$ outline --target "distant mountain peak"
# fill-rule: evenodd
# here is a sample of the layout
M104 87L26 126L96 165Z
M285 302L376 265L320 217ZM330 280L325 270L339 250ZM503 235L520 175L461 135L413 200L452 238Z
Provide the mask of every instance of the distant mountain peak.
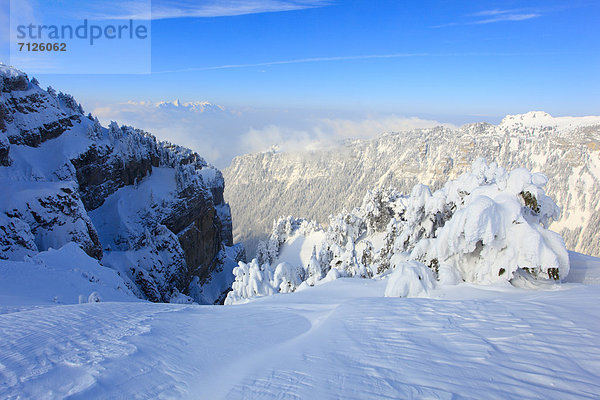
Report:
M154 103L154 107L155 106L159 108L178 109L197 112L220 112L225 111L225 107L212 103L208 101L199 101L181 102L178 98L173 101L162 101Z
M556 127L560 129L566 129L592 125L600 124L600 116L593 116L573 117L569 116L563 117L555 117L543 111L531 111L524 114L509 115L505 116L499 125L501 127L512 127L516 126L531 127Z

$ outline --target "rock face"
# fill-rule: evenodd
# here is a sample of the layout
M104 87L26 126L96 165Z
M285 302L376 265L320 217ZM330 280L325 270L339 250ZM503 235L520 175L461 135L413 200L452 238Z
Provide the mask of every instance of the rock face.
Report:
M11 162L9 157L10 145L8 139L2 130L2 127L0 123L0 166L9 166ZM0 122L2 117L1 114L1 108L0 110Z
M191 189L182 193L181 200L163 222L170 231L177 232L178 239L185 254L185 260L188 266L194 266L188 272L188 277L198 276L202 280L208 279L211 271L201 266L213 265L223 242L221 234L222 224L217 215L212 199L202 192Z
M474 160L480 157L495 161L509 169L521 166L534 171L542 171L549 176L548 193L562 209L561 218L549 228L563 235L569 249L600 257L600 117L556 118L542 112L532 112L524 115L507 116L498 126L485 123L471 124L455 129L441 127L388 134L372 140L356 140L334 149L307 153L258 153L237 157L224 172L228 185L225 195L232 207L235 226L235 241L246 241L248 250L254 250L258 239L265 238L271 227L272 222L282 216L299 215L325 224L329 215L345 207L349 209L360 202L366 191L372 188L395 188L407 194L416 183L424 183L436 189L447 179L452 179L466 171Z
M182 293L189 294L196 302L211 303L222 300L233 279L232 269L243 255L243 248L233 245L230 209L223 199L224 181L221 173L192 151L157 139L146 132L114 123L105 129L90 115L86 117L80 105L69 95L42 90L19 71L0 64L0 182L7 192L0 201L0 258L18 260L26 256L75 242L90 256L115 269L135 285L132 289L139 297L154 301L170 301L172 296L181 300Z
M93 146L76 158L71 160L76 172L76 176L82 198L88 210L93 210L101 206L105 199L119 188L127 185L131 185L141 180L152 172L152 167L158 167L159 161L156 153L156 142L154 148L146 149L151 151L133 155L139 157L124 160L114 156L115 147L107 146Z
M13 69L12 71L6 68L5 67L3 73L0 77L0 92L23 91L28 88L29 82L26 75L21 73L18 71Z
M46 182L37 184L36 190L31 190L31 185L14 185L10 198L5 198L2 205L6 216L14 220L18 220L26 224L29 232L33 235L36 249L40 251L45 250L51 247L56 248L61 247L69 242L76 242L90 256L97 259L102 259L102 250L97 233L75 189L69 185L61 182ZM4 252L1 258L10 258ZM14 237L18 243L21 239Z

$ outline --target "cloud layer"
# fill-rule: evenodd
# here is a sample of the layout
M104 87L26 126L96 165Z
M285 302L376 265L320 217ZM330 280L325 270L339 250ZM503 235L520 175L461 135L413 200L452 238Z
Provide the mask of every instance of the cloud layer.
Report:
M98 106L91 112L98 116L104 125L114 120L121 124L131 125L153 133L161 140L168 140L192 148L220 169L226 167L235 156L247 153L265 151L275 149L283 151L314 150L339 145L343 140L374 137L386 132L396 132L441 125L452 126L437 121L396 115L347 115L341 114L333 116L315 112L263 109L245 109L237 110L215 105L208 102L195 102L183 103L175 101L172 102L129 102L113 106Z

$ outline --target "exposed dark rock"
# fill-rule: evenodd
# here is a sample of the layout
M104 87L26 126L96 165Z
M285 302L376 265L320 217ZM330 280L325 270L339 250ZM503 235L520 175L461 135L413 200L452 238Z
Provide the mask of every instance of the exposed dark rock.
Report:
M87 210L90 211L95 209L102 205L105 199L121 187L134 184L148 175L152 171L152 167L158 165L158 160L156 156L150 156L136 160L126 160L112 157L112 153L113 149L109 147L98 147L94 145L87 151L71 161L76 170L76 175L82 200Z
M11 160L9 156L10 146L8 139L4 133L0 131L0 166L7 166L11 165Z
M16 95L13 93L8 94L0 107L0 127L3 125L5 130L8 125L14 122L14 127L8 132L8 136L10 143L35 147L48 140L58 137L77 123L81 122L81 115L70 110L66 113L58 107L57 100L53 98L46 93L39 90L23 95ZM35 119L29 119L27 115L34 114L39 114L42 110L46 110L47 114L39 121L39 117Z
M4 146L4 145L0 143L0 166L7 166L11 165L11 161L9 155L9 147L8 145Z
M177 235L182 248L185 254L185 259L188 266L188 282L194 276L198 276L201 282L205 281L214 269L216 262L216 258L222 246L221 229L221 223L218 217L210 196L205 191L189 188L180 194L180 200L174 206L170 215L162 221L168 229Z
M134 281L138 287L143 293L147 300L154 302L162 302L162 297L157 287L154 279L150 276L148 272L143 269L138 269L132 268L132 273Z
M6 132L6 121L7 113L6 108L3 103L0 103L0 132Z
M180 244L176 235L170 231L167 227L162 224L157 224L151 233L152 237L152 241L157 253L165 255L169 262L165 267L164 273L165 277L164 283L161 288L161 294L166 302L173 288L177 288L180 292L184 292L189 284L188 269L185 257L185 253Z
M6 125L7 113L6 108L2 102L0 102L0 166L8 166L12 163L9 157L10 143L6 134Z
M63 118L59 120L44 124L34 129L21 131L19 136L10 136L9 139L12 144L19 144L33 147L37 147L42 143L48 140L58 137L70 128L73 127L74 122L80 122L81 117L77 115Z
M50 100L40 92L35 92L24 96L8 96L6 100L6 106L9 112L14 115L18 113L23 114L39 113L40 107Z
M101 260L103 255L101 244L96 230L90 220L86 218L85 222L87 230L88 235L93 245L91 246L86 246L89 248L83 248L86 253L92 257Z
M7 76L1 77L2 81L2 85L0 87L1 91L5 92L18 91L22 91L27 90L29 83L27 76L25 74L21 74L17 76Z
M221 236L223 241L226 246L233 246L233 233L231 213L230 206L224 202L216 205L217 214L221 223Z

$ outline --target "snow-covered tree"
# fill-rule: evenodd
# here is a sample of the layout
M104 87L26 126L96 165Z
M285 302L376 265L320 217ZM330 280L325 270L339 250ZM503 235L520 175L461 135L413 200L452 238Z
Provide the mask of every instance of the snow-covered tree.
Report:
M396 193L391 189L385 190L376 189L368 191L363 200L360 210L366 225L369 234L384 231L394 214L391 204Z
M363 243L364 248L362 250L359 261L361 265L365 270L369 277L371 277L376 273L373 269L375 258L374 248L372 243L368 240L364 240Z
M296 290L297 287L305 280L307 275L305 270L300 266L295 266L285 262L278 264L275 270L271 284L275 291L282 293L290 293Z
M308 234L315 231L321 230L321 227L313 221L308 221L304 219L289 216L287 217L283 217L273 222L273 227L270 237L265 241L259 241L257 248L257 259L260 264L269 263L273 263L278 255L281 244L285 243L288 238L298 233L304 235Z
M307 279L306 281L308 285L313 286L317 282L322 279L324 275L321 264L317 258L316 251L316 246L313 246L313 250L308 264L306 269L307 271Z
M347 245L348 241L355 242L366 230L366 225L363 219L355 213L348 212L345 210L340 214L330 217L328 230L327 231L327 239L332 243L337 245L338 247L343 248Z
M435 237L425 239L416 244L411 252L411 258L421 260L427 264L433 262L452 266L466 282L487 283L499 280L510 280L517 269L528 271L535 277L557 280L567 275L569 268L568 256L562 237L546 228L550 221L559 217L560 211L554 201L545 194L543 187L548 179L541 173L533 174L525 169L516 169L508 173L494 163L488 165L484 160L477 160L473 165L472 171L447 184L439 191L446 202L460 204L452 217L435 232Z
M226 297L225 304L233 304L241 302L252 297L267 296L276 293L271 283L274 271L269 264L259 265L255 258L249 263L239 262L237 267L233 269L235 280L232 285L232 289Z
M77 103L75 99L71 95L60 92L59 92L57 97L61 105L72 111L76 113L83 114L83 109L80 104Z
M433 192L426 185L415 185L408 196L391 190L386 192L374 191L367 193L361 207L332 216L325 232L310 221L289 217L275 221L270 239L260 244L258 250L259 260L239 270L241 279L236 279L239 294L233 294L230 303L253 296L252 290L241 289L245 282L256 288L256 281L270 282L270 289L253 290L261 295L294 291L303 280L310 287L323 278L390 276L388 295L421 295L438 284L455 284L463 281L484 284L510 279L525 274L532 279L561 280L569 271L568 257L562 237L547 229L549 223L559 217L559 209L543 188L548 179L542 174L520 169L508 172L496 164L479 159L473 163L471 171L449 181L440 189ZM310 244L312 252L305 265L290 265L289 251L302 251L303 243ZM253 272L255 279L246 279L246 269ZM277 264L275 271L267 266ZM284 260L282 254L288 254Z
M87 131L87 135L90 139L95 140L99 139L102 135L102 130L101 126L97 120L95 120L92 124L88 126Z
M108 134L110 139L114 141L119 140L122 136L123 135L122 131L120 127L116 121L111 121L108 127Z

